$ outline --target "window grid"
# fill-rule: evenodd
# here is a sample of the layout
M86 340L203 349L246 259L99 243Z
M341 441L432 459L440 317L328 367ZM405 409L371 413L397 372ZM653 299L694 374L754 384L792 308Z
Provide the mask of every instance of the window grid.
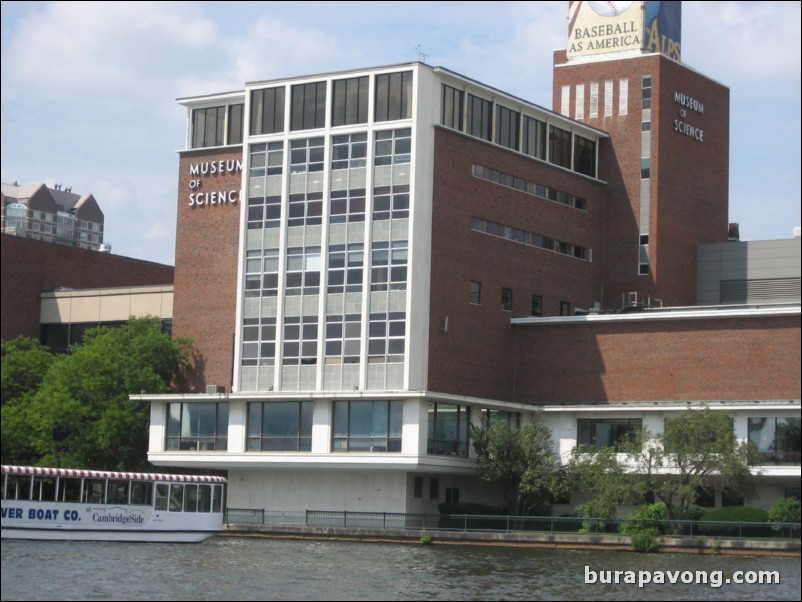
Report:
M227 451L228 420L229 403L217 403L181 402L181 403L167 403L167 418L166 451Z
M248 402L247 440L247 451L290 451L311 452L314 401L280 401L278 402Z
M257 90L253 90L251 93L250 135L258 135L280 133L284 131L285 99L285 87L279 87Z
M369 76L359 77L333 81L332 116L331 127L368 123Z
M443 84L442 89L442 104L441 123L445 126L459 131L463 131L464 99L464 92L447 85Z
M474 163L472 172L475 177L508 187L542 198L582 210L586 210L587 202L584 198L553 188L548 187L513 175Z
M556 240L531 232L479 218L473 217L470 226L472 230L499 237L512 241L574 257L575 258L590 261L590 252L584 247L570 243Z
M411 118L413 76L412 71L405 71L396 73L376 75L375 88L375 121L379 122Z
M335 401L333 411L333 427L332 452L401 452L403 416L403 400L373 400L371 401Z

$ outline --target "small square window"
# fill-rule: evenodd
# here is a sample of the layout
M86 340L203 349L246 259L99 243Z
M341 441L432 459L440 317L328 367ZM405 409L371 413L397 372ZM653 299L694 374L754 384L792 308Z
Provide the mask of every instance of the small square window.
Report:
M542 296L538 295L532 295L532 300L531 315L536 316L542 316Z
M571 305L569 302L561 301L560 304L560 315L563 316L567 316L571 315Z
M512 289L508 288L502 288L501 303L501 309L505 311L512 311L513 295Z
M477 281L470 281L469 286L469 303L479 305L481 302L481 283Z

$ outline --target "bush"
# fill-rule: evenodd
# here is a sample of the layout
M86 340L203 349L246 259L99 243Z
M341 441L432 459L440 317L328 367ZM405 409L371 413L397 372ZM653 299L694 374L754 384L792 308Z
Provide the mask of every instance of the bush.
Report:
M757 508L745 506L736 506L721 508L708 512L700 523L701 532L708 535L731 536L744 535L743 529L736 525L716 524L719 523L764 523L768 521L768 512L764 510Z
M632 544L636 551L644 553L656 552L659 548L659 544L656 539L658 534L656 529L650 528L651 529L646 529L639 533L634 534L631 539Z
M802 504L799 499L791 497L787 497L777 500L768 512L768 518L769 522L778 523L800 523L802 511Z
M708 512L704 517L704 522L712 522L716 521L725 522L768 522L768 512L758 508L746 506L733 506L721 508Z
M642 521L637 523L633 522L628 522L621 525L620 532L626 534L630 534L641 533L648 529L655 528L659 533L663 534L668 531L668 525L656 521L668 521L668 515L666 505L662 502L652 504L648 504L637 507L627 518L630 521ZM686 521L697 521L702 519L707 513L705 509L696 505L691 505L687 514ZM680 514L679 506L674 506L674 517Z
M648 531L653 531L658 532L659 527L654 521L663 521L667 519L667 509L665 503L659 502L660 503L648 504L637 507L627 518L628 521L639 521L637 522L627 522L622 524L619 531L624 534L630 534L645 533Z
M438 508L441 515L438 521L438 527L444 529L495 530L505 530L508 523L506 517L508 513L504 510L494 507L471 503L439 503ZM488 516L488 519L464 519L461 515L476 516ZM504 517L502 518L490 518L492 517Z

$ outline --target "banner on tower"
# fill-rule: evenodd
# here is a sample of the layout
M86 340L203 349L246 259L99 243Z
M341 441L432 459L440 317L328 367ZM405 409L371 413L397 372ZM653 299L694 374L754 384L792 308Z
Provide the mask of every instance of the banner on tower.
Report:
M567 58L572 58L628 51L638 51L646 53L660 53L674 60L681 60L681 1L569 1L569 36L567 48Z

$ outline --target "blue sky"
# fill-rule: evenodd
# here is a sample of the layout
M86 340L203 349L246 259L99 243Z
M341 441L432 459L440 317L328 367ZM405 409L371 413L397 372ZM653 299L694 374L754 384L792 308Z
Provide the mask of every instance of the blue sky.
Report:
M172 265L174 256L178 151L183 147L185 112L175 98L241 89L249 81L351 69L418 60L422 51L428 64L440 65L550 109L552 50L566 46L567 1L543 2L2 2L2 182L64 184L77 193L94 193L106 217L105 239L114 253ZM786 239L800 223L800 2L683 2L682 57L686 64L731 88L730 222L739 222L742 240Z

